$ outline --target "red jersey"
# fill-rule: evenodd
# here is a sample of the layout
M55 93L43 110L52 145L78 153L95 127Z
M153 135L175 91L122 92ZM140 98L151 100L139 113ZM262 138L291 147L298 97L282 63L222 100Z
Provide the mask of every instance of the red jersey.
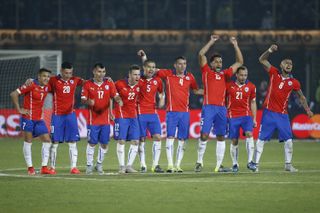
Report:
M166 85L167 107L166 111L187 112L189 111L189 103L190 89L198 89L198 86L196 81L194 77L191 73L186 73L184 77L179 77L175 74L173 70L170 70L162 69L157 72L157 76L166 80Z
M138 100L138 113L141 114L155 114L156 112L156 96L157 92L162 94L163 90L163 86L162 81L160 78L154 77L150 79L142 78L139 80L140 92Z
M230 68L223 70L219 72L216 72L211 69L208 64L206 64L201 68L202 76L202 80L204 87L204 100L203 105L206 105L211 104L209 105L225 106L226 84L229 81L233 74L233 72L232 68Z
M264 102L264 107L269 110L275 112L281 113L283 114L287 114L287 110L288 102L292 90L297 91L301 89L301 87L299 81L291 77L287 77L287 78L282 77L277 68L271 66L268 72L270 80L269 81L268 91Z
M79 86L83 84L83 80L81 78L77 77L73 77L66 81L62 79L60 75L56 76L51 77L49 83L52 89L53 95L53 113L56 115L64 115L73 112L74 100L75 91L77 86Z
M134 86L129 86L128 82L125 78L125 80L118 80L115 84L117 90L123 102L123 106L121 108L118 103L115 103L115 118L136 118L137 116L137 110L136 112L137 106L137 98L140 92L140 88L138 83Z
M88 124L91 125L106 125L110 124L109 111L110 102L110 98L116 97L117 93L114 83L107 80L106 80L99 85L92 80L89 80L84 84L82 89L81 98L94 100L94 105L92 106L88 106L89 113Z
M40 86L38 82L39 81L34 80L32 84L29 86L23 85L17 89L18 94L23 94L24 96L23 108L29 110L30 115L22 115L22 118L23 117L30 120L39 120L43 119L43 109L44 101L47 95L50 90L50 86L48 85L44 86Z
M256 97L256 88L254 84L248 81L244 84L239 86L236 82L232 81L227 84L227 90L226 88L227 98L227 102L228 114L229 118L234 118L244 116L252 116L251 105L251 101L255 99Z

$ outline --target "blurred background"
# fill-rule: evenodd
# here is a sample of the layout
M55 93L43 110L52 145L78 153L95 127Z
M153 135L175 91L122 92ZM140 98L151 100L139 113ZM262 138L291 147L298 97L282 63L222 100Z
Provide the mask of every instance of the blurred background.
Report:
M156 61L159 68L171 68L175 57L182 55L188 57L188 69L196 76L198 83L202 85L197 55L201 47L208 41L211 33L221 34L222 38L208 53L218 52L222 54L225 69L235 61L234 51L227 39L231 36L238 36L239 44L244 56L245 64L249 70L249 79L257 85L258 105L260 109L266 92L268 77L259 63L257 58L273 43L279 44L279 52L275 53L270 57L270 61L277 66L284 57L292 58L294 63L294 76L301 82L303 91L310 102L314 111L319 112L320 92L319 75L320 65L319 57L320 53L319 8L320 0L268 0L161 0L80 0L76 1L66 0L53 0L49 1L37 0L0 0L0 49L5 50L58 50L62 52L62 59L74 63L75 75L88 79L92 76L91 70L94 63L100 61L104 63L110 76L115 80L124 78L131 63L141 64L136 54L139 49L143 49L147 52L148 56ZM294 96L290 100L289 108L292 113L296 114L304 112ZM24 81L29 72L23 72L24 67L19 65L14 73L21 73L21 80L14 81L13 88ZM201 97L191 96L190 108L201 108L202 101ZM10 65L0 65L1 72L0 76L2 80L12 73L12 69L5 69ZM1 96L8 94L8 85L1 84ZM11 102L4 100L0 102L3 107L11 106ZM76 108L82 107L78 100Z

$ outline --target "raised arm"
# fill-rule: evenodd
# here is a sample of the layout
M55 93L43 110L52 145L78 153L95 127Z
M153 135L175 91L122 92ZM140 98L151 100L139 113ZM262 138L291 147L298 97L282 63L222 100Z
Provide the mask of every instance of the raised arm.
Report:
M202 47L203 48L199 51L198 56L200 66L203 67L206 63L207 65L207 59L205 55L213 44L219 39L219 36L217 35L211 35L210 39L206 45Z
M269 71L269 70L271 66L270 62L268 60L269 55L274 52L277 51L278 47L277 45L273 44L259 57L259 62L263 65L266 70Z
M145 52L143 51L145 50L139 50L137 53L137 55L141 57L142 63L143 65L144 63L147 59L147 56Z
M253 116L253 124L255 128L257 126L257 122L256 118L257 110L256 98L255 98L251 100L251 107L250 105Z
M297 96L298 94L299 100L301 104L305 110L307 114L310 118L314 115L312 111L311 111L309 107L306 99L302 91L301 90L297 90L299 91L296 91Z
M231 67L233 71L233 74L235 74L235 73L240 66L242 66L244 62L242 53L238 45L238 43L235 37L230 37L230 41L233 45L235 50L235 53L236 61Z

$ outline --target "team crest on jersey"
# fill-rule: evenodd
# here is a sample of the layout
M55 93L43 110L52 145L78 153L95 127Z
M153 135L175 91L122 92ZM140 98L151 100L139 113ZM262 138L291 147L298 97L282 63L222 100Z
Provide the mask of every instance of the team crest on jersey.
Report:
M154 85L157 85L157 81L155 80L153 81Z
M75 82L72 80L70 80L70 83L73 84Z
M186 80L190 80L190 77L188 76L186 76Z
M245 87L245 92L248 92L249 90L249 88L247 87Z
M109 85L105 85L105 89L108 90L109 90Z
M290 87L292 85L292 81L289 81L288 84Z
M48 91L48 87L45 87L45 91L47 92Z
M91 88L89 89L94 91L95 89L93 87L89 87Z
M138 93L140 90L140 88L138 86L136 90Z

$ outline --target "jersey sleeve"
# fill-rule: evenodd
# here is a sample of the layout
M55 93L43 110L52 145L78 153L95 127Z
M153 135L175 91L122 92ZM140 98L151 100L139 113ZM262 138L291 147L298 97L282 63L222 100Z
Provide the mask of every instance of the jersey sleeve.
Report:
M113 98L117 95L118 95L114 82L113 84L111 81L110 86L110 97Z
M268 69L269 76L272 76L279 73L278 69L276 67L272 66L271 66L269 70Z
M79 77L75 77L75 79L77 82L77 86L80 86L84 84L85 82L85 80Z
M293 89L294 91L298 91L301 90L301 86L298 80L294 80L293 85Z
M17 89L16 91L20 94L24 94L32 90L34 86L34 83L30 83L32 84L28 86L24 85L23 85L18 88Z
M254 100L256 97L256 86L252 84L251 87L251 89L250 100Z
M211 70L208 64L207 63L202 67L201 68L201 73L203 73L207 72Z
M166 69L161 69L156 73L156 77L162 78L162 79L167 77L168 76L172 75L172 70Z
M230 66L230 68L224 70L223 72L225 76L225 78L228 80L226 81L230 80L233 75L233 70Z
M87 84L86 82L82 88L81 95L81 99L87 100L88 98L88 93L89 95L88 88L88 82Z
M194 76L190 73L191 86L190 84L191 89L198 89L199 88Z
M158 84L158 88L157 89L158 93L163 93L164 91L163 84L162 80L158 78L157 80Z
M53 92L54 88L54 85L56 81L56 76L51 76L53 77L50 77L48 84L50 87L50 92Z

